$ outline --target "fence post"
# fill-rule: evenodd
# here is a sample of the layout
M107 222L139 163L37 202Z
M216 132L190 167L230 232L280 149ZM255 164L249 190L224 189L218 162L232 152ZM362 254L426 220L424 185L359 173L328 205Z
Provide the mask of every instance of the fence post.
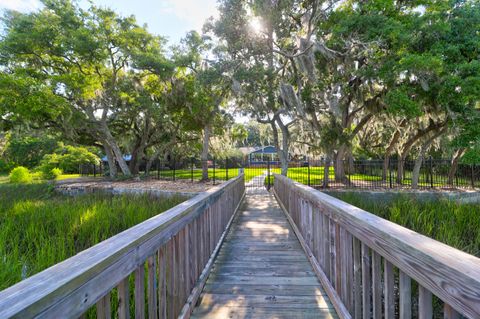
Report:
M173 181L174 181L176 180L175 175L176 164L175 157L173 159Z
M271 186L270 181L270 160L267 160L267 190L270 190Z
M97 165L93 164L93 171L94 179L96 176L96 166Z
M192 156L191 163L191 181L193 184L193 169L194 163L194 159ZM207 163L207 171L208 169L208 161Z
M389 184L391 189L393 188L392 175L392 163L390 159L388 161L389 178Z
M308 181L308 186L311 186L310 173L310 163L311 162L307 161L307 165Z
M159 166L160 161L161 160L157 159L156 164L157 178L159 181L160 177L160 173L159 168L160 170L160 164Z
M215 172L215 168L216 164L215 157L213 157L213 185L215 185L215 177L216 179Z
M471 164L471 184L472 188L475 188L474 173L474 164Z
M227 182L229 178L228 173L228 158L225 158L225 162L226 176L226 177Z
M433 180L433 160L431 155L429 158L429 162L430 178L430 185L432 189L434 187Z

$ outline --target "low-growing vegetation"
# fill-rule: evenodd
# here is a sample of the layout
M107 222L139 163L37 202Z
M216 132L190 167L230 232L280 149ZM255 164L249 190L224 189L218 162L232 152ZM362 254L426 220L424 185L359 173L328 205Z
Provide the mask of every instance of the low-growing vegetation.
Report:
M0 185L0 291L21 280L45 269L124 230L160 213L182 202L185 198L175 197L166 199L156 198L147 198L147 195L138 196L130 195L115 196L105 193L97 193L72 197L56 193L51 185L45 183L21 184L11 184L5 183Z
M406 195L397 195L391 200L375 200L367 199L360 193L348 192L350 193L336 193L335 196L353 205L410 229L473 255L480 257L480 204L467 204L445 199L430 201L422 201Z

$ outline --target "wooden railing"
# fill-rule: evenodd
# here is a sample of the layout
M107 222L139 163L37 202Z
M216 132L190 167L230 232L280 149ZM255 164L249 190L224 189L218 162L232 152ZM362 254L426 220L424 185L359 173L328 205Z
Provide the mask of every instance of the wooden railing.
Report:
M227 182L100 243L74 256L5 290L0 293L0 318L68 318L85 317L110 318L112 314L119 318L130 318L131 312L137 318L175 318L179 316L188 318L201 291L222 241L244 194L244 179L242 175Z
M274 190L276 196L286 212L319 278L341 318L429 318L441 316L445 318L458 318L462 315L469 318L480 318L480 259L376 216L311 188L295 182L283 176L275 175Z

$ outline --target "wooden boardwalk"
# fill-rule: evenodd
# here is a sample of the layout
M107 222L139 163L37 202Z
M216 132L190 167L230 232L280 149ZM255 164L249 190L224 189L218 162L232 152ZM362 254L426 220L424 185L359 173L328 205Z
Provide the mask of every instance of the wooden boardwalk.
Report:
M197 306L192 314L192 318L337 318L335 311L317 278L303 250L286 217L273 196L265 192L263 195L247 195L242 207L238 213L215 261L214 266L201 295Z

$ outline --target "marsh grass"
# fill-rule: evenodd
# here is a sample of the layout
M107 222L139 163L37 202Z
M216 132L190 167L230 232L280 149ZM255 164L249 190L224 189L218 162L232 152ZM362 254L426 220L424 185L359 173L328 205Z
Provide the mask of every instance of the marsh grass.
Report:
M358 193L348 192L334 194L340 199L374 214L439 241L473 255L480 257L480 204L467 204L445 199L427 201L423 200L419 200L411 196L405 195L397 195L391 200L373 200L363 196Z
M57 194L51 185L44 183L35 183L26 185L0 184L0 291L25 278L39 272L88 248L118 233L166 210L182 202L186 198L176 197L166 199L150 197L146 195L127 195L115 196L104 193L89 194L73 197Z

